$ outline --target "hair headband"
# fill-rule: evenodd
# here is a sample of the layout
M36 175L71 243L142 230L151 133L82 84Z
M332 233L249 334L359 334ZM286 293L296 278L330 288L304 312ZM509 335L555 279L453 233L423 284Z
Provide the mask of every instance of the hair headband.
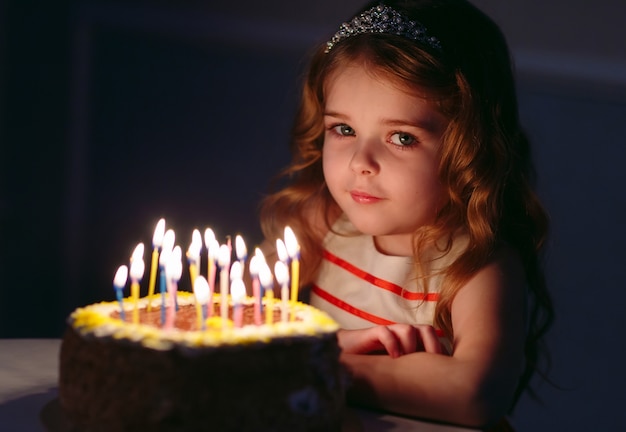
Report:
M372 33L391 34L404 37L408 39L420 42L439 51L442 50L441 43L437 38L428 35L426 27L419 22L411 20L397 11L390 7L385 5L378 5L354 17L350 22L346 22L342 24L331 40L327 42L325 52L327 53L339 42L349 37L359 35L357 34Z

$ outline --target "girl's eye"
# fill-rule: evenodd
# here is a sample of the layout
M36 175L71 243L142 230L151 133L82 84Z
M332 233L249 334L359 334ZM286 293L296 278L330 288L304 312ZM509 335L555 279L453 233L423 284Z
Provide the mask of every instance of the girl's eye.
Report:
M416 143L416 141L415 137L409 134L401 132L397 132L399 133L394 133L391 137L391 142L396 145L403 146L410 146Z
M333 127L334 131L338 134L342 136L353 136L355 135L355 131L349 126L345 124L341 124Z

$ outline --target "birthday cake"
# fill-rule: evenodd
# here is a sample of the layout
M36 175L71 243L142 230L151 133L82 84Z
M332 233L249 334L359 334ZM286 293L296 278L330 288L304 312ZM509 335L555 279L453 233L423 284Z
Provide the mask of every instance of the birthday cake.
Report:
M288 302L288 308L294 319L282 323L280 304L275 304L271 325L253 325L253 297L243 300L243 325L239 328L217 322L203 330L197 328L193 294L181 291L177 297L179 309L173 329L166 331L158 327L160 312L158 302L147 312L148 298L139 299L139 324L133 324L129 313L125 322L120 319L117 302L100 303L77 309L71 314L61 347L59 393L60 405L67 422L78 431L198 431L202 430L235 431L339 431L344 401L343 381L336 335L337 325L324 313L302 303ZM220 299L216 293L214 305L217 312ZM229 308L230 318L234 313L232 303Z
M296 253L291 255L291 272L287 268L288 256L276 262L274 277L259 250L250 260L251 296L247 296L242 274L246 254L243 239L237 238L237 260L230 266L231 246L217 244L213 236L205 235L208 257L207 278L199 274L199 252L202 246L197 232L187 254L192 292L178 290L182 267L180 246L173 246L174 234L170 229L166 234L161 219L155 232L148 296L139 299L140 283L144 273L143 243L138 244L130 260L130 273L126 266L120 266L114 280L117 302L103 302L76 309L69 317L60 352L59 401L62 415L70 430L78 432L117 431L331 431L341 429L344 401L344 372L339 362L338 326L326 313L297 301L298 259ZM274 279L281 285L280 296L274 299L273 286ZM128 274L131 281L130 296L124 297ZM218 294L215 274L220 267ZM157 274L160 289L155 293ZM298 243L287 229L293 244Z

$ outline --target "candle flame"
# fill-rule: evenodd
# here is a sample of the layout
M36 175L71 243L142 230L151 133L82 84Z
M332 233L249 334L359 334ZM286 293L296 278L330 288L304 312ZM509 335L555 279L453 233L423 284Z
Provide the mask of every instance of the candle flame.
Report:
M221 268L229 267L230 263L230 256L231 252L229 247L227 247L229 246L224 244L220 246L218 253L218 263Z
M170 256L172 253L172 248L167 248L163 247L159 257L159 264L162 268L166 266Z
M284 241L281 239L277 239L276 242L276 247L277 253L279 260L285 262L288 260L289 256Z
M234 303L237 304L241 303L245 297L246 291L244 282L240 279L237 279L232 282L231 287L231 297Z
M218 257L219 253L220 246L218 241L216 239L212 239L210 244L207 245L209 253L209 259L214 260Z
M172 250L171 257L172 257L177 260L180 261L182 260L182 250L180 246L178 245L176 245Z
M256 249L255 247L255 256L257 256L260 264L266 262L265 257L261 249L257 247Z
M200 259L200 253L202 246L202 239L199 230L194 229L192 235L192 241L189 247L187 253L187 257L194 262L193 263L197 265Z
M259 262L260 258L256 255L253 255L250 260L249 266L249 270L252 277L254 277L258 275L259 271Z
M130 271L130 276L133 281L138 281L142 279L145 269L145 265L143 260L139 258L140 259L136 258L131 260Z
M125 287L127 281L128 275L128 267L125 265L121 265L118 269L115 275L113 284L115 288L121 289Z
M132 254L130 259L131 263L135 261L143 260L144 250L144 245L143 243L139 243L135 248Z
M235 245L237 258L240 260L244 260L246 258L247 254L247 248L243 238L241 235L237 235L235 239Z
M207 228L204 233L204 239L206 247L209 248L216 239L214 232L211 228Z
M296 236L291 228L288 225L284 230L285 243L289 257L293 259L297 257L299 253L299 247Z
M287 266L284 262L280 261L276 261L274 268L274 274L278 283L281 285L285 285L288 283L289 279L289 270Z
M194 293L196 298L198 302L202 304L206 303L209 297L209 285L206 279L202 276L198 276L195 281L194 286Z
M194 229L192 233L192 244L197 245L198 248L201 249L202 245L202 237L199 230L198 229Z
M165 230L165 219L161 218L158 222L155 228L152 241L153 247L158 248L162 246Z
M174 246L175 240L175 233L172 229L168 229L165 233L163 238L162 245L162 249L165 250L172 250Z
M240 261L235 261L232 265L230 271L230 280L233 281L237 279L242 279L243 277L243 268Z
M259 270L259 277L261 285L266 289L271 289L273 286L273 277L271 271L269 267L266 263L262 263Z
M173 250L168 259L165 270L167 278L174 282L178 282L182 275L182 252L180 246L176 246Z

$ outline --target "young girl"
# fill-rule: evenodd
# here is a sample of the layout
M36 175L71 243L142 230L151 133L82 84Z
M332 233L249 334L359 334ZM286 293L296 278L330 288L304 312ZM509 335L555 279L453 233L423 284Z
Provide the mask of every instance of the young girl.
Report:
M281 236L284 225L292 226L301 244L302 286L311 286L311 303L332 315L343 329L339 332L342 359L351 376L348 395L350 402L401 414L478 427L492 426L509 413L538 366L539 342L551 323L553 312L538 257L546 235L547 218L531 187L531 158L527 140L519 124L516 95L507 45L496 24L465 0L389 0L368 5L314 53L296 119L292 146L293 160L285 173L288 185L263 200L261 221L268 243Z

